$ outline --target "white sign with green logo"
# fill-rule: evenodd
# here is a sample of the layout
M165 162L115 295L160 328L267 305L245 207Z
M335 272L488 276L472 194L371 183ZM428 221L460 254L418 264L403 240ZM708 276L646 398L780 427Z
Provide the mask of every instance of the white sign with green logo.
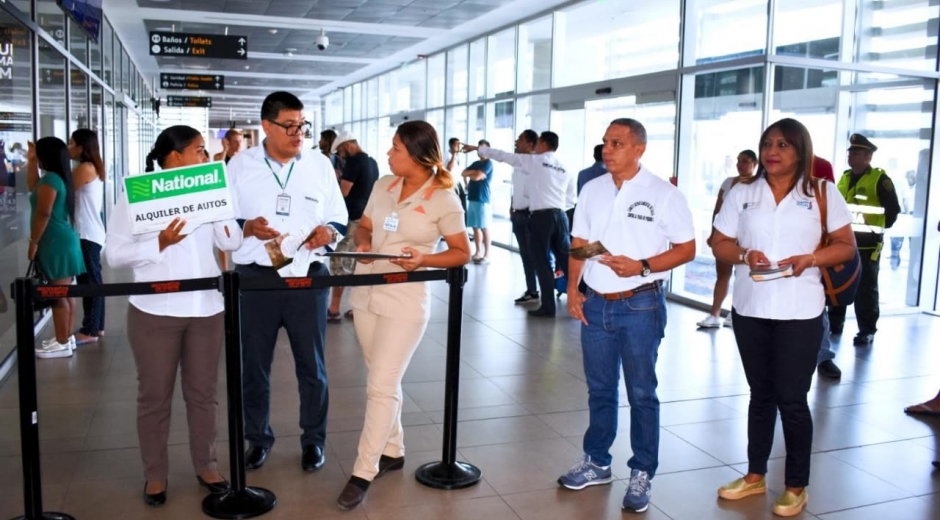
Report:
M179 218L187 222L185 232L191 231L196 225L234 218L234 210L223 161L160 171L156 173L127 177L124 181L132 233L139 234L164 230L173 219Z

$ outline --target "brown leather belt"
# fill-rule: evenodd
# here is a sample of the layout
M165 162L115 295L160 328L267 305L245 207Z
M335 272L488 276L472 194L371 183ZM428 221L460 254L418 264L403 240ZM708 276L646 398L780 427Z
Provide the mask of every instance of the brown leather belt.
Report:
M606 300L611 301L628 299L638 294L646 292L662 290L662 281L657 279L657 281L641 285L631 290L614 293L601 293L589 287L589 294L593 294Z

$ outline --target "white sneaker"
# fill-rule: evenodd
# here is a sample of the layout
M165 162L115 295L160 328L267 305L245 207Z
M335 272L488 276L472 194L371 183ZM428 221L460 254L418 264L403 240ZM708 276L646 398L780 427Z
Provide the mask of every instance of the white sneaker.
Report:
M72 351L76 350L77 345L76 340L74 335L70 335L67 341L67 344ZM58 344L55 337L54 337L47 340L43 340L41 344L43 348L53 346Z
M721 328L721 322L718 317L708 315L704 320L700 321L695 324L700 328Z
M729 313L725 319L723 321L722 325L725 327L731 328L733 327L732 320L732 315Z
M35 356L41 358L46 359L68 357L72 356L73 350L69 343L61 344L55 342L52 344L44 344L42 347L35 349Z

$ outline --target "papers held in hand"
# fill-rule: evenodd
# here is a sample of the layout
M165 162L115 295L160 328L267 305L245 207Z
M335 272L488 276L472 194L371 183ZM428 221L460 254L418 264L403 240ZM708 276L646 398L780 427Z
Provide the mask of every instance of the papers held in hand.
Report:
M599 241L575 248L571 249L570 250L568 255L578 260L586 260L593 257L609 253L605 246Z
M393 254L364 252L338 252L326 252L321 254L321 256L338 257L345 257L357 259L404 259L411 258L411 254Z
M793 272L792 265L788 265L785 267L781 267L753 270L750 271L751 278L755 281L767 281L792 276Z

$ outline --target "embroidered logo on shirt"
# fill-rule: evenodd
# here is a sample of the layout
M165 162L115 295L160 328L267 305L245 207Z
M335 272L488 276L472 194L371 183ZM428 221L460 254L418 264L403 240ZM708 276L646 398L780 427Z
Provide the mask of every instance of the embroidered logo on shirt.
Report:
M316 203L318 203L320 202L316 199L308 196L303 197L308 201Z
M415 208L414 211L423 214L427 214L425 209L423 206L419 206Z
M760 203L758 202L746 202L744 203L743 204L743 210L745 211L750 209L754 209L758 207Z
M649 222L653 222L655 213L653 206L649 203L644 201L640 201L634 203L629 207L627 217L635 219ZM647 215L642 213L649 213Z
M811 211L813 206L812 201L805 200L807 201L797 201L797 207L803 207Z

